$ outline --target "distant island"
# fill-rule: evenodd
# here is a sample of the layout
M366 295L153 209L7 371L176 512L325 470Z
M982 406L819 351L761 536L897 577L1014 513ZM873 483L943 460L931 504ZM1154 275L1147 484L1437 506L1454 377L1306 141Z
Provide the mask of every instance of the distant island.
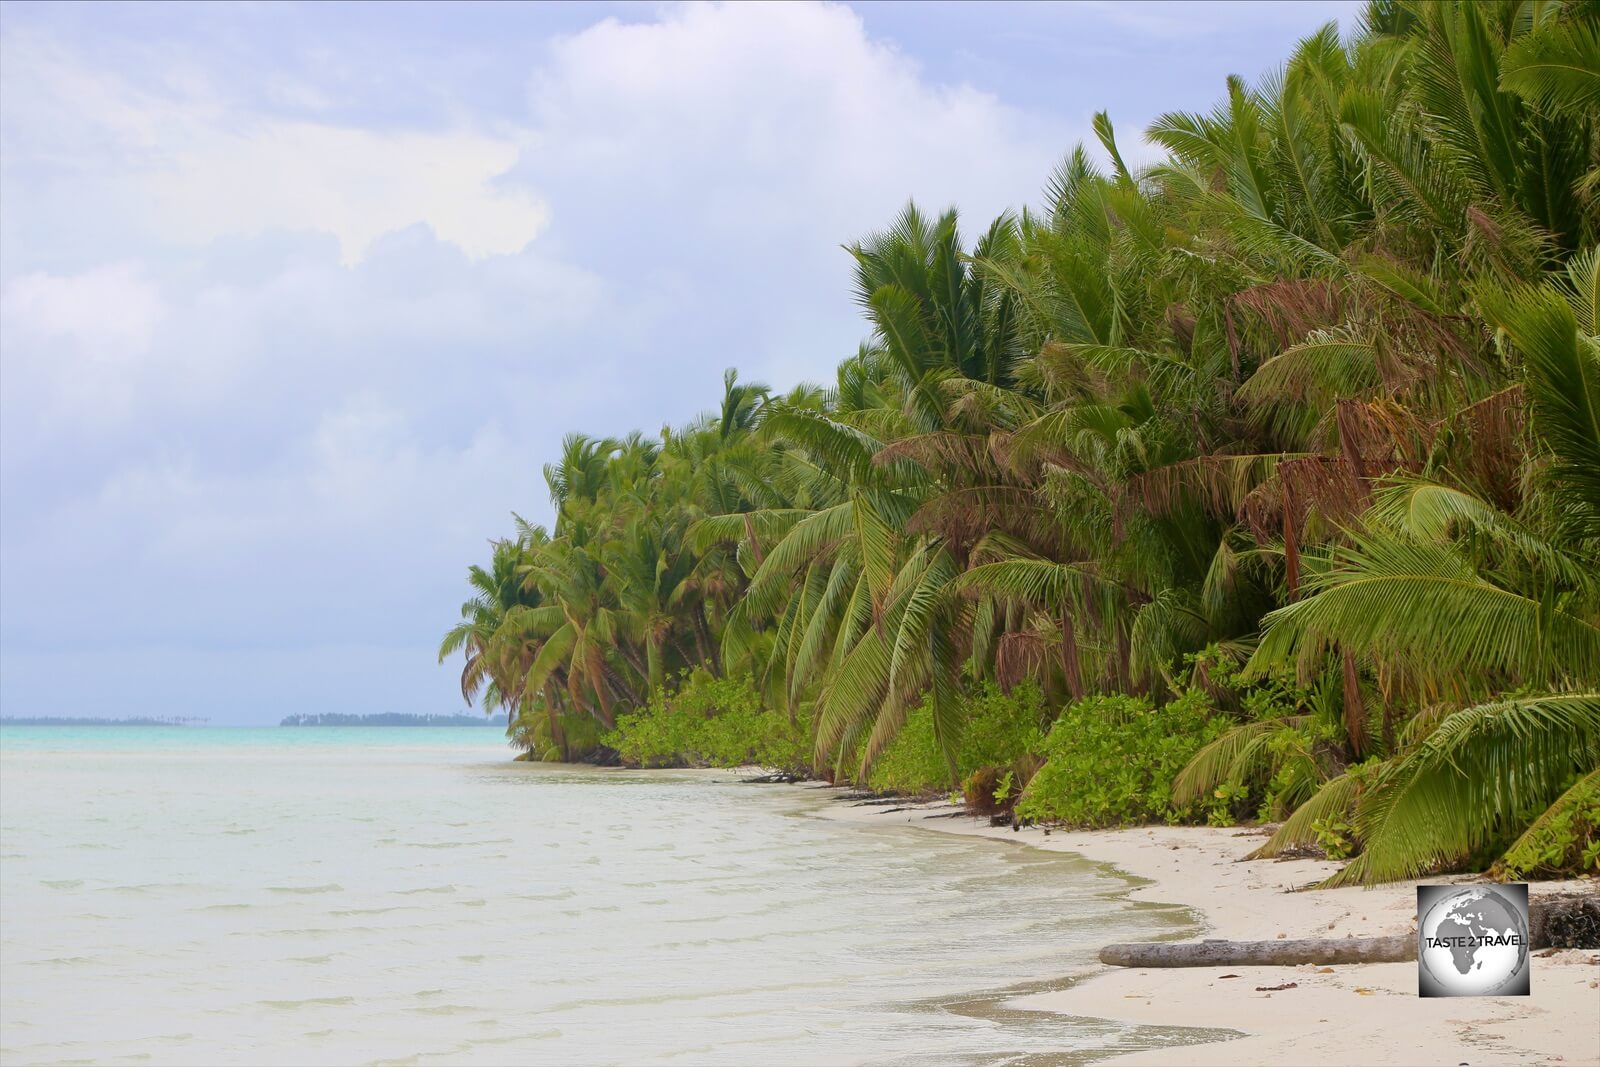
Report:
M161 718L145 717L111 718L81 717L9 717L0 717L0 725L35 726L156 726L171 727L205 723L210 720L200 718L168 717Z
M313 726L356 726L423 727L504 726L503 720L485 716L457 714L444 715L436 714L421 715L413 714L385 713L360 715L333 713L323 713L314 715L302 714L290 715L281 720L280 726L290 727Z

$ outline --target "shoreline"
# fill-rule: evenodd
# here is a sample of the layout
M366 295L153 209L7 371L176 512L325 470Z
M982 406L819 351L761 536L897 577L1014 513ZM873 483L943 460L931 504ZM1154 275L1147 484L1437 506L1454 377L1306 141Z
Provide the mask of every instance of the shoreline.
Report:
M1105 966L1066 988L1013 998L1008 1007L1140 1024L1239 1031L1245 1037L1117 1055L1103 1062L1129 1067L1166 1064L1211 1065L1336 1064L1600 1065L1600 951L1546 950L1535 955L1531 996L1510 998L1419 998L1415 963L1213 968L1126 968ZM892 824L1077 854L1130 878L1129 900L1180 904L1193 910L1205 936L1234 940L1410 934L1415 929L1415 883L1293 893L1337 870L1339 862L1304 859L1237 862L1264 838L1251 828L1149 826L1100 831L993 828L977 818L927 818L957 810L946 802L908 802L903 811L825 802L815 812L820 818L866 825ZM1586 880L1529 883L1532 896L1574 889ZM1449 876L1430 881L1472 883L1472 876Z

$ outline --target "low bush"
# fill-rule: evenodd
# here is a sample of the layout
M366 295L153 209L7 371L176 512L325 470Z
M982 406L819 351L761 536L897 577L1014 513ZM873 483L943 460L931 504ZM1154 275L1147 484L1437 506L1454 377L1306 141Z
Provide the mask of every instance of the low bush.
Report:
M1181 822L1205 815L1202 809L1172 804L1171 781L1200 747L1215 738L1230 725L1227 719L1214 714L1204 692L1192 691L1158 709L1145 699L1126 696L1093 696L1064 708L1037 752L1046 761L1028 783L1016 808L1020 817L1086 827L1118 826L1153 821Z
M699 670L682 678L676 691L658 690L647 707L621 716L616 727L600 740L617 751L624 764L645 767L705 766L728 767L754 765L801 773L810 767L811 747L808 722L804 718L791 722L786 714L766 709L752 681L748 677L718 678Z
M981 684L964 696L960 719L967 724L957 746L957 772L964 786L980 770L993 770L982 779L990 786L998 784L1009 770L1017 789L1038 762L1030 756L1041 744L1050 713L1037 686L1029 682L1007 693L990 683ZM871 767L866 784L874 790L919 793L945 792L951 789L949 768L934 739L931 706L926 701L913 710L893 743ZM992 801L992 788L985 800ZM1003 797L1001 806L1010 806Z
M872 765L864 784L873 791L918 794L949 791L951 785L947 764L934 739L931 708L926 700L910 712L906 722L894 740Z
M1505 854L1503 861L1492 870L1496 876L1508 881L1531 877L1542 878L1570 877L1583 875L1600 876L1600 772L1594 772L1577 782L1567 793L1535 820Z

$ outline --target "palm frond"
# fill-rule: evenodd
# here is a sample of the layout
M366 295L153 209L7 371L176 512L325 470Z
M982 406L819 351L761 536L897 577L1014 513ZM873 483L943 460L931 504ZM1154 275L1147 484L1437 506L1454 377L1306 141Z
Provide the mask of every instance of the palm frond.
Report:
M1575 773L1591 773L1600 763L1600 692L1532 696L1484 703L1452 714L1413 751L1385 768L1359 803L1354 825L1365 846L1361 856L1325 883L1329 885L1368 884L1410 877L1458 862L1476 850L1511 837L1529 813L1543 811L1559 797Z

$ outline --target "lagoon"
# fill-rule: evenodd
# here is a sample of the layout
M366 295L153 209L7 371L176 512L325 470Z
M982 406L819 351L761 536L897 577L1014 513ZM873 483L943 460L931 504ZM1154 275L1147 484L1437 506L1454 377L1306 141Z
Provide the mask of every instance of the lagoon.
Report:
M1193 1040L1200 1032L1143 1028L1004 1007L1010 994L1052 988L1095 969L1093 951L1102 943L1193 932L1188 911L1124 900L1129 882L1079 858L984 841L818 819L827 789L741 784L731 772L638 772L511 762L498 732L478 729L289 729L7 727L0 731L1 1053L7 1062L312 1063L1079 1063L1120 1051Z

